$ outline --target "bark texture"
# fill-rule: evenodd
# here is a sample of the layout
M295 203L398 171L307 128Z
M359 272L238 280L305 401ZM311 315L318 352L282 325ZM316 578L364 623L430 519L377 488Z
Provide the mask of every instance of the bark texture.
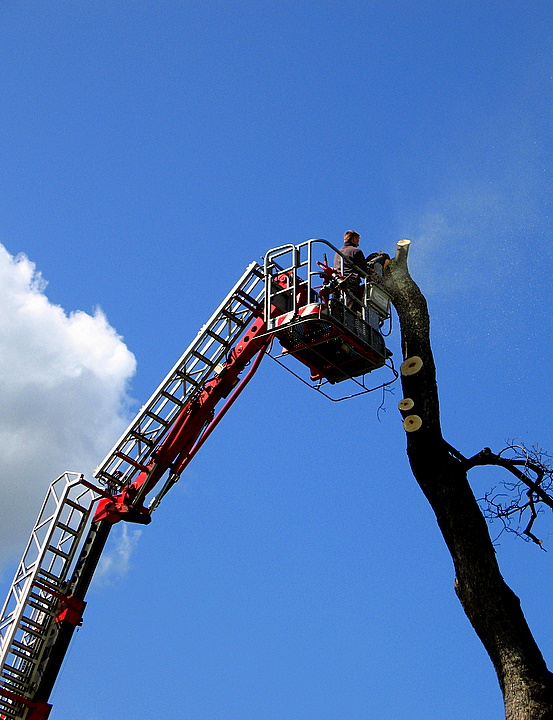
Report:
M553 676L549 671L527 624L518 598L505 582L501 574L485 520L472 492L467 477L468 464L464 457L442 438L435 366L430 344L430 323L426 300L409 274L407 263L409 241L400 241L395 258L390 261L385 274L384 283L399 316L403 359L401 378L404 400L399 404L406 430L408 458L415 478L434 511L441 532L451 555L455 570L455 590L464 610L494 665L503 695L507 720L536 720L553 719Z

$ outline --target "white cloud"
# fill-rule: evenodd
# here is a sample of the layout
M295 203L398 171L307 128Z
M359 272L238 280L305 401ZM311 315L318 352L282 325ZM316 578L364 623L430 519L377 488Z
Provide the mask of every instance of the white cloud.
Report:
M129 528L129 524L122 522L114 527L111 534L110 542L101 556L99 564L95 574L94 580L95 586L105 586L116 580L126 574L129 568L130 559L142 533L142 529L135 527Z
M32 262L23 255L14 257L0 244L0 569L8 560L15 561L21 552L49 483L65 470L83 471L88 477L123 430L127 422L127 385L135 370L135 358L98 308L92 315L79 311L68 313L50 302L45 294L46 284Z

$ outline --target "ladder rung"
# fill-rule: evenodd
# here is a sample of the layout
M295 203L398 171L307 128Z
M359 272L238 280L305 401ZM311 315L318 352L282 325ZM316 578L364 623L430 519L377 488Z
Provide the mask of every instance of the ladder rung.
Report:
M0 710L3 716L7 719L15 719L22 716L20 715L23 704L20 702L7 696L3 691L12 692L20 696L20 691L18 692L4 684L0 686Z
M58 591L53 591L40 589L39 591L43 593L47 593L50 597L47 597L43 594L39 594L32 592L30 593L29 598L35 600L39 602L48 603L52 603L52 597L55 597L54 593Z
M17 718L21 717L20 713L21 711L17 709L15 705L6 705L1 699L0 702L3 705L2 710L2 714L6 716L6 720L17 720ZM17 707L22 707L21 703L17 703Z
M253 267L252 273L256 275L257 277L261 279L265 279L264 269L259 266L258 266L254 268Z
M17 703L17 704L17 708L15 704L6 705L8 701L2 701L0 697L0 705L2 705L2 713L6 718L6 720L17 720L18 717L20 717L20 711L18 707L22 707L21 703Z
M30 645L26 645L18 641L14 640L13 640L11 644L12 647L18 648L22 650L28 650L26 649L33 650L34 652L34 648L39 644L35 642L32 646Z
M239 327L242 328L247 324L234 313L230 310L224 309L220 312Z
M5 690L10 691L19 696L24 697L28 691L28 681L15 680L15 678L6 677L3 687ZM7 715L7 717L17 719L22 718L21 710L24 706L24 704L13 699L13 704L9 706L12 713L15 712L15 714ZM2 694L0 689L0 703L7 707L9 700L2 700L1 697ZM6 711L3 708L2 712L6 715ZM7 684L11 680L15 682ZM22 708L19 711L18 708Z
M144 412L144 414L160 424L165 427L167 427L170 423L166 420L152 411L148 410Z
M76 537L79 535L80 531L79 529L76 530L72 528L68 525L62 522L58 522L55 526L61 529L65 532Z
M252 297L243 291L241 290L237 290L235 295L238 300L249 310L254 312L259 310L259 303Z
M2 676L9 682L3 685L4 688L8 690L12 690L20 695L22 689L25 692L27 689L27 683L13 676L7 675L2 672ZM0 694L1 692L1 686L0 688ZM11 685L12 687L8 686Z
M32 656L12 647L11 649L10 647L10 653L27 661L36 664L36 660Z
M208 335L222 345L226 347L228 347L230 344L228 340L219 335L215 332L211 330L206 330L206 334Z
M48 571L44 569L40 569L39 572L38 581L48 587L57 592L59 592L59 586L60 578L56 576Z
M198 351L192 351L191 355L192 355L201 361L209 367L214 367L215 363L214 363L208 358L204 355Z
M0 697L0 703L2 706L2 714L5 716L6 720L16 720L21 717L21 712L20 708L23 707L21 703L17 703L13 701L8 705L9 700L3 701Z
M121 486L124 482L123 478L123 474L121 474L117 477L116 477L106 470L101 470L103 471L98 472L97 479L102 478L107 484L111 484Z
M177 398L173 395L171 394L167 391L162 391L160 394L168 400L172 402L180 407L182 407L185 403L184 401Z
M28 673L25 671L19 670L10 665L6 663L4 663L3 668L3 676L6 677L6 673L14 673L20 677L25 677ZM10 677L10 675L7 676Z
M2 698L2 694L0 691L0 703L1 715L4 716L6 720L18 720L25 715L23 715L25 706L22 703L15 700L5 699ZM22 695L22 691L18 689L17 695Z
M16 720L21 717L21 711L23 707L24 707L22 703L7 698L3 700L3 696L0 688L0 703L2 714L5 716L6 720ZM6 690L10 689L6 687ZM19 692L18 695L22 693Z
M88 510L76 502L69 499L64 500L64 504L68 505L78 511L84 514L88 514Z
M44 630L44 626L41 624L25 616L22 616L20 624L21 628L24 632L28 632L35 635L40 636L42 631Z
M197 388L200 387L200 383L184 371L182 370L178 370L175 374L181 379ZM184 401L182 404L184 405Z
M22 624L21 623L20 628L25 634L28 634L40 639L44 638L43 637L43 629L35 629L29 626L29 627L26 626Z
M46 614L53 614L55 611L53 607L51 606L46 605L42 605L36 602L29 600L28 599L27 604L27 605L37 610Z
M19 629L26 635L31 635L39 640L42 640L44 636L44 628L37 630L31 627L27 627L24 625L20 624Z
M152 440L143 435L138 431L133 429L130 433L133 436L140 442L141 442L149 446L151 446L154 444Z
M55 547L55 546L50 545L47 547L47 551L51 552L67 560L70 558L70 555Z
M122 460L126 463L134 467L143 472L148 470L147 466L144 465L136 460L130 456L118 451L114 455L118 458Z

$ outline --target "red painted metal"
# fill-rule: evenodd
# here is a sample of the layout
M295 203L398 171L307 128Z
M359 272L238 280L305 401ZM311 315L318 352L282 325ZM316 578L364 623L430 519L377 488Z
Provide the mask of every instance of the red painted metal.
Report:
M29 712L26 717L26 720L48 720L52 706L51 704L44 702L36 702L31 707Z
M72 625L78 626L82 625L82 621L84 610L87 602L72 595L70 595L63 600L60 611L56 618L57 623L64 621Z
M134 482L125 487L120 494L109 499L104 499L99 502L94 521L105 520L113 524L122 520L143 524L149 524L151 517L147 509L133 504L138 494L143 498L150 493L168 469L180 474L249 380L253 374L251 370L214 420L215 407L221 399L226 398L238 384L240 374L257 353L258 358L252 367L255 372L272 336L266 333L266 324L259 318L252 325L229 355L227 361L218 373L202 387L194 397L182 408L163 442L152 454L152 460L141 471Z
M47 593L51 596L61 601L60 610L56 618L57 622L65 621L74 625L82 625L82 618L86 605L85 601L72 595L65 595L55 591L39 582L35 581L33 586Z
M180 459L179 463L175 467L175 473L179 476L196 454L231 406L256 372L264 355L266 347L270 344L271 336L268 336L267 342L263 348L259 350L254 362L247 374L236 387L234 391L218 414L210 423L187 454Z
M0 696L7 698L7 699L25 706L29 709L26 716L26 720L45 720L49 717L52 705L48 703L39 701L33 701L9 690L1 686L0 691ZM0 717L4 718L6 716L2 715Z
M108 499L104 499L99 501L93 521L96 522L101 520L105 520L111 524L115 524L121 520L134 523L148 525L151 521L151 517L146 508L137 508L125 502L124 493Z

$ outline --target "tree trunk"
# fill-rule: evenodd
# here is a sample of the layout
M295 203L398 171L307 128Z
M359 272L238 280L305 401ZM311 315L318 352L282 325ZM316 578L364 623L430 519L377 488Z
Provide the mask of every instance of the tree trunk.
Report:
M553 676L548 670L523 614L519 600L502 578L486 523L470 488L464 458L442 438L435 367L430 344L430 322L425 298L409 275L407 264L409 241L398 242L396 257L390 261L385 273L384 282L399 316L403 359L401 378L404 397L399 406L403 416L407 439L407 453L414 476L432 508L453 561L456 575L455 589L464 610L490 657L495 668L503 695L507 720L542 720L553 717Z

